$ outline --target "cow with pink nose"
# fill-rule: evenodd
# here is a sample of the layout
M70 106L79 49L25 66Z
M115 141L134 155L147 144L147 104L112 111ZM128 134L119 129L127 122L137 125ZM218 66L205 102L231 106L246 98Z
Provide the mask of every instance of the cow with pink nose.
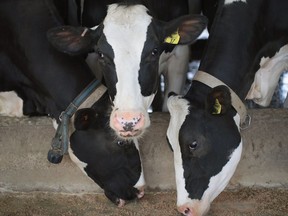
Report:
M179 45L187 45L192 43L202 32L206 26L207 20L203 15L188 15L179 17L168 22L164 22L154 18L146 7L141 4L109 4L105 19L96 27L92 29L81 27L64 26L52 29L48 33L48 38L52 45L61 51L72 55L76 55L88 52L92 50L96 55L96 63L97 71L101 71L104 79L103 82L107 87L113 107L110 117L110 126L119 138L125 139L138 138L142 136L146 129L150 124L150 120L147 111L151 104L158 88L159 78L159 60L162 53L167 52Z

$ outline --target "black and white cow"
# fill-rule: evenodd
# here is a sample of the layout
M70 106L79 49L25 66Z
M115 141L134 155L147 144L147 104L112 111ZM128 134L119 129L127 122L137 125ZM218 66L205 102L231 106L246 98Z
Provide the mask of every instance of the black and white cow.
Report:
M152 105L153 111L161 111L168 112L167 105L168 93L171 91L179 93L183 93L186 82L189 62L189 45L179 45L169 51L162 53L159 62L159 74L163 75L164 87L159 83L158 91ZM155 19L168 22L181 16L189 14L189 5L188 0L181 0L177 1L167 0L160 0L156 1L152 0L142 0L138 2L147 7ZM79 19L82 26L89 27L93 27L100 24L104 19L107 14L107 9L110 4L122 2L121 0L101 0L97 1L91 0L79 0L78 4L81 9ZM86 60L93 70L95 63L95 53L90 53ZM196 4L193 1L193 6ZM164 93L162 96L163 90L164 88ZM96 74L100 77L101 75ZM198 14L200 14L199 10Z
M202 32L205 27L207 22L206 18L200 15L189 15L174 19L168 22L161 21L153 17L153 11L149 11L143 4L138 4L131 0L130 3L125 2L117 4L113 4L109 5L105 19L95 30L71 27L67 26L53 29L49 32L49 40L56 48L70 54L75 55L94 49L97 56L97 68L103 72L104 79L113 105L113 109L110 118L110 126L120 138L127 139L134 137L139 138L150 124L150 120L147 111L152 101L157 90L159 79L159 59L161 54L166 50L170 50L176 45L186 45L192 43Z
M0 28L4 30L0 35L0 92L14 91L23 100L24 114L31 115L35 113L42 114L46 114L59 121L59 116L73 100L94 78L94 77L83 57L71 57L56 50L49 44L46 35L47 30L53 27L59 26L64 24L62 17L59 14L52 0L5 0L0 2ZM88 175L91 178L103 188L108 198L120 206L124 204L123 200L130 199L143 196L143 187L145 183L143 178L139 153L135 145L131 141L130 144L122 147L117 146L117 139L104 126L104 121L107 126L107 119L98 121L103 114L98 109L106 104L98 104L94 109L93 114L88 123L81 124L81 115L76 116L75 127L77 129L71 138L72 145L69 151L71 159L79 165L79 161L82 161L82 167ZM11 94L7 97L4 93L0 99L0 114L10 113L11 108L7 107L7 99L16 94ZM91 159L91 155L92 149L100 158ZM97 119L97 125L93 124L93 119ZM87 148L91 148L91 152L87 153ZM113 164L111 158L116 159ZM19 102L19 106L23 105ZM101 164L100 168L97 166Z
M125 204L125 200L129 200L137 198L142 198L144 195L144 190L145 180L143 175L138 143L136 139L135 141L130 140L128 141L116 139L108 123L110 118L107 114L107 110L111 109L108 93L107 92L90 108L79 109L75 114L74 123L75 130L70 137L70 144L69 153L72 160L77 164L79 168L102 188L107 198L120 207L121 207Z
M226 85L230 87L240 98L244 100L253 81L254 75L259 68L261 57L271 57L278 52L282 55L288 40L288 20L286 16L288 9L288 2L284 0L220 0L218 8L211 29L206 50L195 78L192 82L191 87L185 96L171 95L168 100L168 106L171 116L167 136L174 153L177 190L177 205L180 212L187 216L201 216L208 212L211 203L224 189L233 175L241 157L242 147L242 140L239 130L241 109L234 103L237 97L233 93ZM220 80L226 84L215 84ZM216 87L210 87L211 83Z

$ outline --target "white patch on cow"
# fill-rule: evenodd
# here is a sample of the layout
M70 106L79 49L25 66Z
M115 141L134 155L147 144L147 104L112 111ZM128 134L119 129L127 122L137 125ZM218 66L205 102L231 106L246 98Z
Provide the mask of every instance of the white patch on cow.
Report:
M56 119L52 119L52 124L54 129L57 130L58 126L57 120Z
M113 49L115 58L114 59L118 81L116 85L117 92L113 102L114 106L114 109L111 115L112 117L115 110L127 112L140 112L144 114L145 122L145 127L149 127L150 123L147 111L154 97L154 94L147 97L142 97L141 90L138 78L140 66L141 56L145 41L146 41L147 29L153 18L147 14L147 8L141 5L131 6L132 7L120 6L116 4L111 4L108 9L107 15L104 21L104 27L103 31L106 37L107 41Z
M70 142L69 145L68 151L70 158L80 169L87 177L87 174L84 169L86 168L87 164L87 163L81 161L77 158L73 152L73 151L70 147Z
M272 58L267 58L263 57L260 62L260 69L256 73L254 78L254 82L253 82L249 91L245 99L251 99L256 103L262 106L268 106L272 99L272 97L278 84L280 76L283 72L288 70L288 45L284 45Z
M223 4L227 5L235 2L245 2L246 4L246 0L225 0L225 3Z
M145 184L146 184L144 176L143 167L142 159L141 156L139 146L138 140L137 139L133 139L134 144L135 142L135 147L136 147L139 153L141 164L141 173L139 178L137 182L134 186L136 188L140 189L140 188L144 189Z
M14 91L10 91L8 92L0 92L0 115L4 116L15 117L22 117L23 115L23 101Z
M175 149L179 148L179 145L178 140L180 127L181 127L186 117L189 113L189 103L186 99L182 98L183 97L179 95L177 96L170 96L168 99L167 103L168 109L170 113L170 118L169 125L167 131L167 136L171 145L173 149Z
M71 160L75 163L86 176L88 176L84 169L86 168L87 164L87 163L80 161L76 155L74 153L70 146L70 142L69 141L68 152L69 156ZM75 130L74 125L74 114L73 116L69 122L69 136L70 138L72 134ZM58 126L57 121L55 120L53 120L53 126L55 122L55 125L57 129ZM92 97L91 95L87 98L91 98ZM90 177L88 178L91 180L93 180ZM84 106L85 108L90 106ZM96 93L94 91L94 93L92 95ZM87 99L86 100L87 102ZM83 106L83 103L82 104Z
M167 105L171 116L170 118L169 125L167 131L167 136L170 144L173 150L174 156L174 165L176 182L177 192L177 204L178 206L185 203L186 199L189 195L185 188L185 182L184 175L183 162L178 138L179 134L180 128L185 120L186 117L189 113L189 102L185 99L181 98L181 96L172 96L168 98Z

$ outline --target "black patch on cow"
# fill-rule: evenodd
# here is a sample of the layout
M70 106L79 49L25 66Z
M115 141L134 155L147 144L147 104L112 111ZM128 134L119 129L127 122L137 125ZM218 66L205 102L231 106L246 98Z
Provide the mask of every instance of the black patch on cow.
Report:
M139 191L133 187L139 179L141 172L141 163L139 153L133 141L121 140L117 139L109 125L109 113L111 109L111 105L108 93L107 92L90 108L79 109L76 114L74 123L77 130L74 131L70 138L70 147L72 150L74 155L81 161L87 164L87 165L84 169L88 176L102 188L103 188L108 199L118 205L119 199L130 200L136 198Z
M48 29L61 25L68 24L63 22L53 2L49 0L30 0L28 1L1 1L0 6L0 25L1 29L6 29L0 35L0 91L10 91L14 90L24 100L24 112L28 115L41 115L46 114L57 119L62 111L66 109L69 104L85 87L89 83L94 79L90 70L83 59L79 57L71 57L59 52L51 47L47 40L46 33Z
M97 60L97 70L102 71L105 82L106 87L107 86L109 94L113 102L115 96L117 92L116 88L116 84L118 81L115 64L114 61L115 55L113 49L109 43L107 41L106 37L103 33L103 29L102 28L102 33L94 49L97 57L96 62Z
M190 199L200 199L207 188L211 178L220 172L225 164L227 163L232 152L239 146L241 138L237 127L233 119L234 111L224 115L220 118L202 110L191 108L190 113L186 118L179 132L179 140L183 162L184 174L186 189L188 191Z
M139 78L139 83L141 87L141 94L144 96L149 96L154 93L156 93L159 80L158 70L159 68L159 58L164 49L163 44L162 38L159 34L160 32L158 27L155 21L153 20L148 27L147 32L147 36L142 53L140 65Z
M100 187L104 189L107 196L111 201L116 203L118 198L129 200L133 199L137 197L138 190L133 187L137 182L140 176L141 170L141 163L139 153L134 144L126 145L118 145L116 141L107 129L103 128L92 129L77 131L73 133L70 139L70 146L77 158L81 161L88 164L87 165L84 170L90 178L94 180Z

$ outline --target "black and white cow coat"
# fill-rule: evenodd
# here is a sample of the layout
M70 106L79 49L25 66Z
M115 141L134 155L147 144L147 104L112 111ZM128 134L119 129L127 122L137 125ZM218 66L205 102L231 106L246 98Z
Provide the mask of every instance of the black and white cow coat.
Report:
M162 53L159 62L159 74L162 74L164 79L164 96L162 96L162 88L160 84L156 96L156 100L154 100L152 106L154 111L163 111L167 112L167 103L168 93L171 91L178 93L182 93L186 82L190 54L189 51L189 45L180 45L176 46L171 46L171 48ZM142 0L137 2L147 7L154 18L159 20L168 22L181 16L189 14L189 5L187 0L174 1L168 0L160 0L156 1L152 0ZM100 24L104 19L107 14L108 5L115 3L121 3L121 0L103 0L99 1L89 0L78 1L79 8L81 8L79 18L82 26L89 27L93 27ZM90 53L86 60L92 69L95 67L95 53ZM96 76L102 77L101 73ZM197 14L201 14L200 10ZM130 1L132 2L136 2L135 0Z
M94 78L94 77L83 57L72 57L64 54L54 49L49 43L46 36L48 29L65 24L63 20L52 0L4 0L0 2L0 27L2 30L0 36L0 92L14 91L24 102L24 114L28 115L39 114L46 114L59 121L59 116L73 100ZM107 118L102 117L107 115L107 108L103 111L97 109L102 106L111 106L109 101L108 105L101 101L94 109L91 119L97 119L97 124L90 122L91 126L85 126L81 125L80 117L76 118L76 130L71 138L71 147L69 151L71 159L77 163L88 175L91 178L103 188L108 198L120 206L124 205L124 200L143 196L143 187L145 183L143 178L138 150L131 140L130 145L122 146L117 145L117 141L122 142L115 138L105 126L107 126ZM0 110L7 110L6 101L0 101ZM112 157L117 164L117 168L114 163L107 163ZM93 158L94 153L100 157ZM97 166L101 164L101 170ZM78 163L82 160L82 164ZM97 172L101 174L97 176Z
M222 84L212 89L203 81L193 80L191 87L185 96L171 95L168 101L168 106L171 116L167 136L173 150L174 155L177 189L177 205L180 212L187 216L201 216L208 212L211 203L225 188L233 174L241 157L242 147L242 141L239 130L240 117L231 103L231 91ZM253 81L255 72L259 69L260 60L264 57L271 57L287 44L288 22L286 15L288 8L288 2L284 0L280 1L266 0L222 0L219 4L211 29L206 50L202 59L198 73L205 72L220 80L230 87L240 98L244 100ZM277 62L282 64L281 60Z
M142 198L144 195L144 189L145 181L142 168L138 142L131 140L128 141L116 139L111 129L108 124L109 120L109 115L106 114L111 108L109 97L107 91L100 99L89 108L79 109L74 116L74 124L75 130L70 137L70 144L69 153L72 160L77 164L80 169L103 189L107 198L120 207L121 207L125 204L125 200L131 200L137 198Z
M113 109L110 118L110 126L120 138L127 139L134 137L139 138L150 124L150 120L147 111L151 103L158 88L159 77L158 73L159 69L159 59L161 54L172 46L179 45L186 45L192 43L201 33L206 26L207 20L202 15L185 16L166 22L155 19L144 5L132 3L132 4L121 3L109 5L106 17L102 23L94 30L82 28L63 27L51 30L49 33L49 40L56 48L70 54L74 55L86 52L92 49L95 51L97 68L103 72L104 79L113 105Z

